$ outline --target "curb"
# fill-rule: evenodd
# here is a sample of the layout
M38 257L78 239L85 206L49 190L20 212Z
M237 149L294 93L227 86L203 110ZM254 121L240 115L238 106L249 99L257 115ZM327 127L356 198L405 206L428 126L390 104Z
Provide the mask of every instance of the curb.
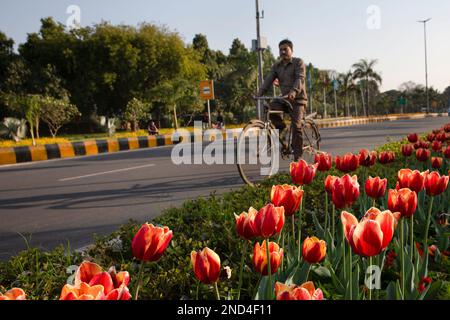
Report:
M0 166L4 165L48 160L62 158L69 158L81 156L111 153L122 151L173 145L184 141L184 136L160 135L156 136L143 136L126 138L108 139L91 140L34 146L28 146L0 148ZM442 116L447 114L431 114L427 115L419 114L420 115L398 116L390 116L356 119L334 120L320 120L316 121L319 128L327 128L379 122ZM225 130L225 132L217 130L210 130L203 135L200 139L204 142L215 141L220 134L223 139L236 139L243 128ZM188 139L188 143L192 143L197 140L200 135L194 135L194 133L190 133Z

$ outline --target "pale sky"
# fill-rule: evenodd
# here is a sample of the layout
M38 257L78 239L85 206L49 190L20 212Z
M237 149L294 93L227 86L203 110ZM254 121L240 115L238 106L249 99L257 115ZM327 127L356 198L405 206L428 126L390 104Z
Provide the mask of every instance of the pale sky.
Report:
M416 21L431 18L427 25L427 37L429 85L443 91L450 83L450 1L444 0L260 0L260 8L266 14L261 23L261 31L272 48L276 48L279 41L286 37L294 41L294 54L322 69L332 69L342 72L349 70L352 64L361 58L378 59L377 69L383 76L382 90L397 89L402 82L411 81L421 84L425 84L424 26ZM211 48L227 53L234 38L239 38L249 49L256 34L255 0L229 0L225 1L211 0L98 0L94 1L80 0L1 0L0 5L0 29L15 40L16 44L24 42L28 33L39 31L41 17L51 16L65 25L71 14L66 12L70 5L79 6L81 13L81 26L89 26L104 20L116 24L136 25L141 22L148 22L166 26L179 33L186 42L191 42L196 33L206 34Z

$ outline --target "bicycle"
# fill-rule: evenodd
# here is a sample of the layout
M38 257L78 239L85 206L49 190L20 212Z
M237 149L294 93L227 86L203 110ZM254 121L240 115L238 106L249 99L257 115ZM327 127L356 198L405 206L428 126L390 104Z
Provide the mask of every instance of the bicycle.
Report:
M294 126L292 122L283 137L278 136L278 132L270 121L270 114L280 114L283 116L286 111L291 112L293 108L290 102L284 97L255 97L255 99L268 102L273 101L277 101L286 107L284 111L270 110L270 103L266 103L262 121L257 119L251 120L243 129L237 141L237 164L239 173L244 182L252 187L258 184L264 179L278 172L280 155L283 160L293 161L294 157L292 145L293 131ZM303 159L306 153L312 156L320 152L320 146L321 138L319 130L313 119L317 113L312 113L301 120L302 124L303 146ZM249 158L247 164L247 149Z

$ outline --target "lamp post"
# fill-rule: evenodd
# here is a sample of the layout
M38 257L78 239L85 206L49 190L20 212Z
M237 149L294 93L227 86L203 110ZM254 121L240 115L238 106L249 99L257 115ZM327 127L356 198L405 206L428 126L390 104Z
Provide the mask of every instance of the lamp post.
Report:
M256 47L258 59L258 88L262 87L263 81L263 60L262 51L263 49L261 45L260 24L260 19L262 18L260 14L259 7L259 0L255 0L256 8L256 14L257 32ZM258 117L261 121L262 111L261 101L257 100L257 105Z
M427 46L426 27L426 23L432 19L430 18L429 18L425 20L420 20L417 22L425 24L424 25L424 34L425 52L425 67L426 93L427 111L428 114L430 112L429 107L429 101L428 82L428 78L427 59Z

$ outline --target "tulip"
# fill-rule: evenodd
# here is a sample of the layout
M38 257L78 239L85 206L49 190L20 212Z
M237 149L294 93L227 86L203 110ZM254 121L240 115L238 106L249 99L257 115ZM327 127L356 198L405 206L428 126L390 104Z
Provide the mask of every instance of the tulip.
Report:
M284 225L285 217L284 211L284 207L275 207L273 204L269 204L264 207L260 209L256 215L254 225L255 235L258 237L268 238L276 235L280 233Z
M341 178L336 178L333 184L332 189L332 200L336 208L340 209L351 206L355 202L359 196L359 185L356 174L352 177L346 175Z
M369 153L369 151L365 149L361 149L359 153L359 165L366 167L370 167L374 165L377 157L377 153L374 151L373 151Z
M445 132L450 132L450 124L446 124L443 128Z
M194 251L191 252L191 261L195 276L200 281L205 284L209 284L217 282L219 278L221 265L220 258L214 251L206 247L202 251L198 252Z
M399 190L390 189L388 193L388 208L393 212L400 212L402 217L406 217L407 218L413 215L417 208L418 202L417 193L408 188L403 188Z
M440 152L442 151L442 147L443 145L441 141L437 141L437 140L432 142L432 149L436 152Z
M139 230L135 235L132 241L132 253L138 260L143 261L156 261L160 259L170 242L172 238L172 231L167 227L156 227L151 224L145 223Z
M432 168L437 169L441 167L443 163L443 158L441 157L432 157L431 162L432 164Z
M431 284L432 280L430 277L422 277L421 281L419 282L418 291L421 294L426 288L426 283L427 285Z
M369 177L366 181L365 187L366 195L374 199L379 199L377 198L383 197L386 191L387 183L387 179L380 179L380 177L374 177L376 178Z
M60 297L60 300L104 300L105 298L104 291L104 287L101 285L94 285L92 286L84 282L83 282L78 286L74 286L67 284L63 287Z
M436 135L437 134L441 132L441 129L434 129L433 128L432 133Z
M433 133L431 133L427 135L427 139L429 142L433 142L435 139L435 134Z
M354 171L358 168L359 164L359 158L358 156L351 153L347 153L341 158L340 156L336 156L335 160L336 166L337 169L342 172L347 173Z
M241 213L238 217L235 213L236 226L236 230L239 236L245 239L250 240L254 238L255 237L254 222L256 216L258 212L257 210L252 207L250 207L248 211L248 213L246 212Z
M331 195L332 194L332 190L334 182L338 177L334 176L328 175L324 182L326 192Z
M449 178L448 176L442 176L437 172L432 172L428 174L427 174L425 178L425 182L424 183L427 195L432 196L436 196L442 193L447 189Z
M416 151L416 156L417 160L421 162L425 162L429 159L431 155L431 151L427 149L426 149L421 148Z
M378 161L382 164L386 164L391 163L395 161L395 153L394 153L390 151L384 151L386 152L381 152L379 155Z
M412 155L413 150L413 146L410 144L406 144L408 145L402 145L401 150L401 151L403 155L403 156L408 157Z
M394 232L396 219L394 214L388 210L382 212L376 208L371 208L366 213L359 223L358 222L357 218L350 213L343 211L341 215L341 219L344 229L345 236L354 253L366 257L372 257L377 255L388 246L392 239Z
M282 283L278 282L275 285L276 299L279 300L323 300L323 291L319 288L315 289L313 282L306 282L300 286L292 285L288 286Z
M276 186L273 186L271 190L271 202L277 207L284 207L285 216L292 216L296 212L297 212L300 206L302 199L304 191L299 187L292 186L288 185L280 185Z
M425 141L420 140L414 144L414 148L417 149L428 149L430 145L430 143L429 142L425 142Z
M408 188L417 193L424 189L425 176L429 173L429 171L421 172L417 170L412 171L411 169L401 169L398 173L398 181L399 187L398 189L404 188Z
M437 247L436 245L430 245L428 249L428 255L434 257L438 248ZM423 250L419 243L417 242L415 242L415 245L419 254L420 257L423 257Z
M415 143L417 142L419 138L417 134L415 133L413 134L409 134L407 137L409 142L411 143Z
M321 261L325 258L326 254L326 243L324 240L320 240L316 237L309 237L304 240L303 245L302 255L305 260L306 261L310 264L322 262Z
M80 288L82 283L87 283L89 286L102 285L105 300L128 300L132 298L127 287L130 281L130 277L128 272L124 271L117 273L114 267L111 267L108 272L104 272L100 266L92 262L84 261L79 267L76 272L75 279L75 288Z
M266 240L264 240L261 245L257 242L255 243L253 255L253 264L256 271L264 276L268 276L268 263L266 247ZM270 267L271 275L277 272L283 258L283 249L278 246L275 242L269 242Z
M444 152L444 155L446 159L450 159L450 146L447 146L447 147Z
M306 185L310 184L313 180L315 176L317 168L318 168L318 164L311 165L307 165L309 164L304 160L302 159L298 162L292 162L290 165L290 173L293 183L299 185Z
M26 300L26 295L23 289L19 288L13 288L4 293L5 294L0 293L0 301L3 300Z
M435 139L441 142L445 142L446 141L446 137L445 133L441 132L437 134L436 135Z
M332 166L332 158L331 154L325 153L320 153L315 155L315 163L319 164L318 165L317 170L318 170L322 172L330 170Z

